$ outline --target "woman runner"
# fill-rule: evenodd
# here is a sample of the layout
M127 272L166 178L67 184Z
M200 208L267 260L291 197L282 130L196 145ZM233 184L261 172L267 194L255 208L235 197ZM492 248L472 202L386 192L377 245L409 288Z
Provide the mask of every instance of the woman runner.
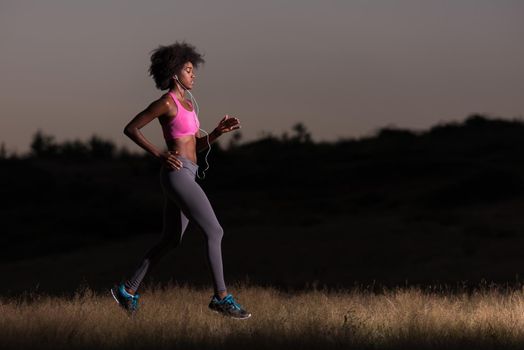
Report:
M119 305L133 316L138 309L139 295L137 291L145 275L169 250L177 247L190 220L206 235L207 259L213 279L214 293L209 304L211 310L233 318L245 319L251 316L227 291L224 281L221 248L223 230L206 195L195 179L198 174L197 153L209 148L214 141L222 134L240 128L239 119L226 115L212 132L205 137L201 137L198 116L198 105L187 100L184 95L187 91L194 102L190 91L194 86L195 70L204 60L192 45L185 42L160 47L152 51L149 72L159 90L169 91L153 102L144 110L135 116L125 127L124 133L138 145L151 154L161 162L160 181L164 197L163 222L162 236L158 242L148 250L138 267L128 279L112 288L111 293ZM160 152L139 130L155 118L159 120L168 151Z

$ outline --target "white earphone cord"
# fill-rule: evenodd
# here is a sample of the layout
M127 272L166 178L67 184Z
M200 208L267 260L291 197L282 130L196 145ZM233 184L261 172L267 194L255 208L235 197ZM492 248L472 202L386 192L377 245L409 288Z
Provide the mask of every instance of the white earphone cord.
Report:
M206 133L207 140L208 146L208 150L205 156L206 168L202 171L203 177L201 178L198 173L198 168L197 171L197 177L200 179L205 179L205 173L209 168L209 164L207 160L208 154L210 153L211 149L211 145L209 141L209 134L204 129L200 128L198 129L201 130ZM179 81L177 76L177 79L180 84L183 88L190 96L193 106L194 111L198 118L199 110L198 104L197 102L190 91L186 89L184 85Z

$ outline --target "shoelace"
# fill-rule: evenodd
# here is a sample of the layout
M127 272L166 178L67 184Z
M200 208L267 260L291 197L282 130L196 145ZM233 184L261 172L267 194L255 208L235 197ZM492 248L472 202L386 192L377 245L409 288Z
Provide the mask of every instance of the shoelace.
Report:
M129 293L125 290L124 285L120 285L119 289L120 293L124 296L124 298L128 300L131 299L131 307L135 310L139 309L138 308L138 300L140 296L137 292L133 295Z
M237 303L233 297L234 296L229 296L225 298L224 299L223 301L229 305L233 305L233 307L239 310L241 310L241 305Z

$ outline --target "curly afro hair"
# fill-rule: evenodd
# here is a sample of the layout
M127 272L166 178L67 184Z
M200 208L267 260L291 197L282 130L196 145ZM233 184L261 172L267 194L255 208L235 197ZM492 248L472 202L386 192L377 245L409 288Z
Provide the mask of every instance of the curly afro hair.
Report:
M149 69L149 73L153 78L158 89L165 90L173 87L173 83L172 76L179 73L183 67L188 61L192 63L195 69L201 64L205 63L205 62L201 54L197 52L195 47L183 41L182 43L176 42L168 46L161 45L152 51L151 60L151 64Z

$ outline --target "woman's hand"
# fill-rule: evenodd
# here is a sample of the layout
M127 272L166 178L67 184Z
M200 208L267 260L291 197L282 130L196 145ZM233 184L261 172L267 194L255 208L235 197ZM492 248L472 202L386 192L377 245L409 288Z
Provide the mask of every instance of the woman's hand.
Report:
M233 130L238 129L241 127L238 119L234 117L230 117L226 114L224 117L219 123L216 129L217 131L220 135Z
M167 151L163 153L160 154L160 159L163 164L170 170L174 169L178 170L182 168L182 162L175 156L179 153L177 149L176 151Z

